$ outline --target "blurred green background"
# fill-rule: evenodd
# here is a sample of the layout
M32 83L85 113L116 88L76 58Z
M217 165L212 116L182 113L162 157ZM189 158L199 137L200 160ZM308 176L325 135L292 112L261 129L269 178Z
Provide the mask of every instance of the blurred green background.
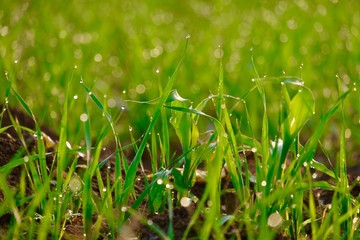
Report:
M179 1L114 1L47 1L43 0L23 1L2 0L0 4L0 55L7 71L15 70L14 86L30 106L40 121L58 130L67 81L72 78L69 89L71 96L77 96L71 111L69 131L79 132L82 128L79 116L83 112L86 93L80 82L81 77L86 84L93 87L92 91L101 99L106 95L106 102L113 111L121 111L121 106L127 106L120 122L119 132L126 133L130 124L135 130L135 135L140 136L148 125L151 109L150 105L128 102L124 100L147 101L159 97L159 82L163 86L172 73L183 53L186 35L191 35L186 58L175 86L181 96L189 99L196 104L217 90L220 57L224 63L225 93L241 98L254 84L251 80L255 75L250 61L253 53L256 68L261 76L299 76L314 93L318 116L337 100L338 95L336 74L340 77L344 89L356 87L359 83L360 67L360 1L342 1L338 0L320 1L236 1L232 0L202 1L189 0ZM347 111L348 137L353 139L348 147L355 148L360 138L359 122L360 118L359 94L353 94L348 100ZM258 93L254 91L246 98L255 132L259 132L263 109ZM280 92L278 86L266 86L270 114L276 119ZM327 134L330 142L336 139L339 129L336 120ZM2 96L6 85L3 72L0 85ZM100 118L91 117L95 131ZM100 116L95 106L89 113L94 116ZM235 116L241 119L242 113L240 106ZM10 99L10 105L16 105L16 101Z

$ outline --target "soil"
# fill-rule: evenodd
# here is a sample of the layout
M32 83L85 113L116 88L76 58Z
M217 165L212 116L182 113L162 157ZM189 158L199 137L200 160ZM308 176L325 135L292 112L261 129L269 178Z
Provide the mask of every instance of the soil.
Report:
M37 140L33 135L26 131L17 132L12 126L4 132L0 132L0 167L6 165L15 155L23 155L27 152L32 152L35 148ZM146 223L142 222L134 215L124 227L122 231L123 235L120 239L161 239ZM173 226L175 239L180 239L184 232L187 228L195 209L194 204L187 208L174 206L173 213ZM21 111L14 109L4 111L0 124L0 128L12 125L10 116L22 126L32 129L34 129L34 122L31 117ZM84 234L83 219L80 215L72 217L66 224L63 239L82 239ZM237 203L235 194L230 191L232 187L228 176L225 176L223 181L222 188L226 193L222 196L223 214L231 213L236 210ZM162 212L154 214L147 213L147 206L141 205L142 215L155 224L165 233L167 233L169 224L169 214L167 208ZM0 175L7 174L6 180L14 193L19 191L18 187L23 171L23 166L21 165L12 169L11 172L3 172L0 168ZM331 202L333 191L315 190L318 207L322 207ZM246 239L246 233L245 229L241 229L237 226L230 226L226 235L227 238L242 239ZM5 233L13 217L10 211L0 216L0 234ZM191 190L191 193L200 199L205 188L205 182L197 181ZM360 171L360 167L357 166L349 169L349 178L350 182L357 182L357 177ZM41 127L43 132L51 141L56 142L58 138L55 132L46 127ZM99 239L108 239L109 228L105 220L101 226ZM52 166L54 157L52 153L54 152L53 145L49 144L48 148L47 165L49 170ZM249 163L249 168L252 173L255 170L253 153L247 151L246 158ZM114 168L114 159L109 159L110 168L102 168L102 176L105 181L109 170ZM198 235L196 223L188 233L188 239L196 239ZM140 181L136 181L136 194L140 194L144 189L144 184ZM80 156L78 157L79 173L87 162ZM360 191L359 183L353 185L352 194L357 197ZM92 186L95 194L99 194L98 184L95 177ZM25 191L26 195L32 195L32 187L27 183ZM4 202L4 194L0 189L0 203ZM281 234L277 234L275 239L286 239ZM147 173L139 170L138 174L145 177ZM110 173L110 180L114 182L114 173ZM93 222L95 223L98 217L94 215ZM199 222L203 219L200 215Z

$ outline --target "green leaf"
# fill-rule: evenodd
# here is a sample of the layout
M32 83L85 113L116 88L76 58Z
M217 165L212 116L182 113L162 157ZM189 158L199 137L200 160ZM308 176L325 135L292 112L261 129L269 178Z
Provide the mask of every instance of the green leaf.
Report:
M299 90L299 91L291 101L290 103L288 116L285 120L286 124L284 130L286 135L292 138L296 137L299 132L303 127L315 110L315 103L314 98L310 90L304 88Z

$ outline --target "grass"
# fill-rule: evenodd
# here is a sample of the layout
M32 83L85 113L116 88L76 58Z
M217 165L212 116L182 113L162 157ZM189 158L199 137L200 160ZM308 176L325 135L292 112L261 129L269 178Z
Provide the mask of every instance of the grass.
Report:
M181 199L189 199L196 207L183 236L185 240L194 226L200 239L216 238L224 239L231 228L239 229L251 239L274 239L278 234L292 239L313 238L355 239L358 235L358 197L350 193L357 183L347 182L347 165L357 163L360 109L354 102L358 102L359 52L357 41L360 15L355 11L358 1L321 3L302 1L292 4L285 2L274 3L217 1L215 5L197 1L178 3L111 2L84 6L82 2L50 4L46 1L22 4L6 1L6 9L0 12L1 98L5 108L16 105L35 121L35 129L25 129L12 117L12 124L24 144L26 133L36 134L37 144L30 152L25 147L0 169L0 188L6 199L0 203L0 214L13 213L6 239L59 239L65 236L64 226L80 214L84 225L83 236L89 239L104 237L112 239L122 234L129 220L135 218L152 229L162 238L174 239L174 208L181 206ZM224 192L221 175L225 168L238 206L233 212L224 214L222 208ZM47 167L48 144L39 127L44 124L54 129L59 137L53 152L54 164ZM166 232L138 213L144 205L149 213L168 211L169 227ZM201 199L197 199L189 192L197 182L198 168L207 170L206 183ZM6 176L17 166L23 167L17 193L7 185ZM332 190L331 204L320 210L314 190ZM243 157L248 150L254 153L255 169L251 172L250 160ZM86 168L79 174L79 154L84 156ZM331 180L325 181L313 178L315 173L327 175ZM139 178L145 188L140 193L134 188ZM100 236L104 221L108 224L107 236ZM100 194L94 194L92 187L95 178ZM26 194L26 182L30 183L32 194ZM8 126L0 125L0 133L6 131ZM108 146L113 146L109 152L102 150ZM126 154L130 150L135 154L131 157ZM143 173L145 167L152 171Z

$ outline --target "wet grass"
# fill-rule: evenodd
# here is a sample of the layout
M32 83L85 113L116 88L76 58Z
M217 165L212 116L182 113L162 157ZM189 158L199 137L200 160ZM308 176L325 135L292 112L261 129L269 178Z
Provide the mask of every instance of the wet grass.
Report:
M135 218L164 238L174 239L174 208L190 204L196 208L183 235L185 240L194 226L200 239L225 239L232 228L240 231L233 236L245 235L250 239L273 239L280 236L292 239L313 238L353 239L358 235L358 197L351 192L357 183L348 183L347 165L357 163L353 157L358 153L360 108L353 104L360 98L356 89L359 73L358 52L359 14L338 14L350 11L358 4L332 1L321 4L310 2L267 4L248 3L244 5L223 1L216 8L201 2L185 2L176 6L165 2L158 6L148 3L117 3L88 6L81 11L81 3L73 3L69 6L44 3L8 4L8 11L0 14L5 24L0 25L1 83L1 92L5 110L10 106L17 106L36 122L33 130L22 127L14 117L11 122L23 143L25 132L36 136L36 146L30 151L23 150L0 168L0 188L5 197L0 204L0 215L12 214L6 238L11 239L58 239L66 236L65 226L79 215L85 228L80 233L87 239L105 238L114 239L123 234L126 225ZM44 123L57 131L58 138L50 153L55 163L50 166L46 165L50 145L39 128ZM147 213L159 213L168 210L168 229L164 231L146 217ZM6 176L18 166L23 166L18 192L6 184ZM232 191L237 203L235 210L228 214L223 211L222 198L226 191ZM199 200L191 191L197 181L199 168L208 173L202 180L207 183ZM322 206L316 192L329 189L331 203ZM223 170L229 176L231 187L222 190ZM140 194L135 188L139 181L145 187ZM79 173L79 154L85 163ZM254 159L246 159L246 152L253 152ZM93 192L94 179L99 190L98 195ZM9 127L0 125L0 134ZM32 193L25 194L28 182ZM117 18L116 9L125 14ZM139 174L146 167L150 172ZM107 227L105 235L102 230L104 223ZM111 145L110 153L103 150ZM145 206L146 214L138 209ZM55 9L61 12L50 16ZM328 176L319 180L316 175ZM251 168L250 160L256 163ZM202 28L214 25L207 30Z

